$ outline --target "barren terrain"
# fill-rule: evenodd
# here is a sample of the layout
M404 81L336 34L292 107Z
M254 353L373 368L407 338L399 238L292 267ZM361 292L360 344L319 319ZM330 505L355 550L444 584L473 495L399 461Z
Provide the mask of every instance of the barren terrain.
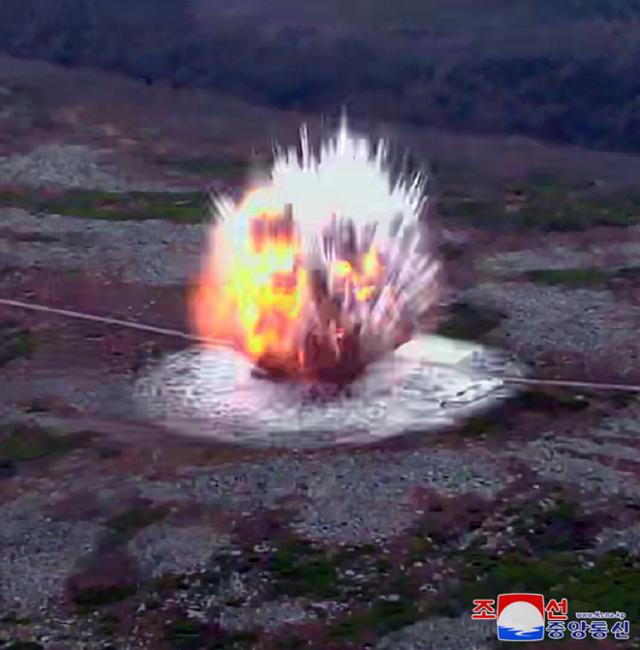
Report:
M531 591L569 599L570 610L626 610L636 641L599 642L600 648L637 648L640 570L640 397L634 392L529 388L501 407L447 430L401 438L375 446L306 451L257 451L186 438L140 420L130 393L137 372L152 360L188 345L180 339L0 306L0 649L277 649L482 650L496 647L494 623L470 621L471 600L504 592ZM0 66L0 297L185 330L185 297L198 269L207 224L205 189L239 188L248 166L268 157L273 138L291 143L302 120L318 128L319 118L253 106L228 96L140 84L104 74L2 58ZM488 343L518 357L535 377L640 384L640 192L636 191L640 157L552 147L529 141L414 130L389 124L356 124L374 135L387 134L435 173L432 185L448 282L439 329L445 335Z

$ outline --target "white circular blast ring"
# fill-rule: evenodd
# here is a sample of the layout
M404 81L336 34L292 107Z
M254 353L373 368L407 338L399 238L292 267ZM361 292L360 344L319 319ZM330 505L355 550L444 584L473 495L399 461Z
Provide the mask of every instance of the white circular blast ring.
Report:
M255 376L251 362L232 350L195 347L169 356L147 370L136 382L135 393L146 416L157 422L162 422L174 432L212 439L222 442L264 447L311 448L345 444L365 444L410 432L424 432L442 427L512 395L517 388L500 380L502 374L520 375L520 368L502 353L478 346L432 336L421 336L407 343L381 361L371 365L363 375L346 387L266 379Z

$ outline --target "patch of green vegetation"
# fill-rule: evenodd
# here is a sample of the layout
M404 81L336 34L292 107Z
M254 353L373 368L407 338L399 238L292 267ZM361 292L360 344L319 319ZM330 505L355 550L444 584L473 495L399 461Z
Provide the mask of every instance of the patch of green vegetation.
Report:
M554 198L562 197L574 189L569 183L552 174L546 173L533 173L525 183L516 183L515 189L526 195L532 194L539 197Z
M548 552L536 557L513 553L500 556L493 556L477 552L466 552L462 555L461 580L456 590L443 600L447 605L446 613L453 616L460 615L469 608L469 604L474 598L491 597L499 593L522 592L543 593L549 598L568 597L570 611L594 611L600 609L625 611L631 621L640 616L640 593L636 587L640 580L640 559L619 551L610 552L591 561L583 553L570 550Z
M406 560L403 554L397 553L392 561L389 557L381 555L379 547L368 545L345 547L332 556L333 563L336 567L340 577L339 590L342 599L369 604L386 595L413 598L419 593L419 586L412 575L406 571L404 564ZM419 532L413 535L417 538L421 536ZM416 559L424 559L423 555ZM417 556L418 549L414 547Z
M28 329L10 327L10 328L0 330L0 367L16 359L22 358L29 359L33 352L34 347L32 335Z
M612 392L609 396L611 402L616 409L623 409L633 405L638 402L638 396L636 393L616 392Z
M120 621L117 616L110 613L106 613L101 616L98 622L98 628L101 634L105 636L112 636L116 634Z
M534 270L524 274L525 279L535 283L549 285L562 285L574 287L586 287L601 286L607 283L610 277L609 273L601 269L589 268L572 268L568 269L554 269Z
M524 538L531 549L536 552L571 551L577 552L592 547L594 542L594 525L590 517L585 516L574 501L561 493L555 496L551 505L544 508L538 506L519 508L518 513L518 518L513 527L516 534L520 535Z
M0 617L0 623L7 625L23 626L30 625L32 622L31 618L27 617L20 617L13 613L10 613Z
M432 548L433 544L422 535L412 535L409 541L408 550L408 560L411 562L416 562L423 561L428 553Z
M459 302L451 306L447 320L440 324L437 330L438 334L455 339L470 340L478 339L500 325L505 316L497 310L467 303Z
M189 619L172 623L167 631L167 641L172 650L190 650L202 647L205 639L206 628L202 623Z
M338 575L334 562L322 552L316 549L308 542L300 540L292 540L277 550L269 565L273 575L277 578L279 587L287 594L299 596L306 595L314 595L320 597L332 597L337 594L338 582Z
M255 632L246 631L233 633L225 637L216 639L207 646L209 650L246 650L254 647L259 640L259 636ZM289 647L293 650L294 646L286 646L286 639L279 640L278 647L284 650Z
M569 197L548 201L537 198L532 199L516 217L517 224L522 226L540 228L546 231L568 232L583 231L597 226L620 227L632 226L640 221L640 203L636 198L610 196L590 199L577 199L573 200Z
M553 520L570 521L575 520L577 515L577 505L573 502L560 497L551 508L544 513L545 521L555 521Z
M416 622L420 616L420 609L415 599L401 598L394 600L381 600L375 603L366 611L355 612L348 617L332 625L329 630L329 638L333 641L356 641L368 636L379 637L406 627Z
M439 215L445 218L452 218L460 220L479 227L493 227L505 223L504 209L496 202L465 196L445 196L438 203L438 211Z
M130 192L126 193L80 190L74 190L55 192L23 192L4 190L0 192L0 206L19 207L34 212L40 212L86 218L113 220L138 220L161 219L184 223L200 223L208 218L205 198L200 192L175 193L163 192Z
M504 433L506 429L505 423L502 418L492 413L489 414L479 415L469 417L456 431L459 436L475 438L479 438L487 436Z
M574 393L553 392L549 390L538 390L530 389L523 392L513 399L511 403L520 409L535 412L548 413L552 414L564 411L573 412L580 412L589 408L590 404L588 400L575 395Z
M610 193L604 194L584 185L566 180L550 174L532 175L529 180L519 187L526 200L521 211L512 216L516 225L552 231L568 232L585 230L597 226L624 227L632 225L640 220L640 197L630 194Z
M392 564L387 558L381 557L383 558L378 558L375 562L375 569L378 574L385 575L389 573L392 569Z
M13 461L29 461L36 460L76 448L79 443L76 437L64 437L58 436L46 429L34 424L26 425L16 424L8 426L0 435L0 457Z
M456 184L447 187L438 201L438 211L442 217L464 221L475 227L488 229L527 228L545 231L569 232L586 230L597 226L624 227L640 223L640 195L625 193L604 193L586 185L563 179L552 174L537 174L522 182L514 184L511 189L517 196L517 205L508 205L498 188L474 188L465 186L465 192Z
M108 521L106 525L112 530L119 541L126 542L139 531L163 519L167 514L167 509L162 507L156 507L144 505L137 505L115 516Z
M179 590L189 590L189 584L185 577L177 574L172 574L168 573L161 576L154 580L153 585L156 590L162 593L178 591Z
M84 609L89 610L106 606L124 601L137 593L137 587L133 584L120 584L103 587L93 587L81 590L74 594L73 598L73 602Z

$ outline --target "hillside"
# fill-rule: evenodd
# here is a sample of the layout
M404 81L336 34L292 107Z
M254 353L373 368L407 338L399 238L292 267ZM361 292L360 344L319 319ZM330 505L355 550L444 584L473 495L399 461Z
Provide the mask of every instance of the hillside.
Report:
M289 0L223 2L219 0L5 0L0 7L0 50L13 56L42 59L68 65L86 65L123 73L152 83L169 79L176 87L199 86L234 93L252 101L283 107L332 113L344 105L356 116L487 133L519 133L543 139L599 148L627 150L640 150L640 88L635 71L640 60L640 1L564 0L561 4L550 0L428 0L398 0L392 4L378 0L365 0L295 3Z

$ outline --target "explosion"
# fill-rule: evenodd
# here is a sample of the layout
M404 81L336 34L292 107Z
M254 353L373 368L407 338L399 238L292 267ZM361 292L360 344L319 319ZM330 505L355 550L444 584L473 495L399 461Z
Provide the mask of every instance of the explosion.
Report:
M323 143L317 153L311 150L305 128L301 130L300 149L277 150L269 177L249 191L237 202L230 197L214 198L215 219L203 268L192 302L193 321L197 334L204 339L223 340L252 360L258 369L291 377L342 380L356 376L364 367L409 339L418 328L421 318L436 301L438 264L430 253L430 230L424 218L426 211L425 183L422 175L393 180L387 144L380 142L375 148L368 139L354 136L343 122L336 135Z
M229 196L213 199L215 214L199 280L191 297L191 313L198 341L211 341L211 347L198 345L177 352L152 365L137 379L135 393L145 414L175 432L248 445L306 448L370 442L412 431L441 427L514 393L513 385L501 381L500 374L520 375L520 368L502 353L472 344L424 333L427 316L438 298L439 264L432 254L434 229L428 218L424 176L394 175L387 145L352 135L343 123L339 131L313 151L303 128L299 148L277 149L270 173L237 200Z

